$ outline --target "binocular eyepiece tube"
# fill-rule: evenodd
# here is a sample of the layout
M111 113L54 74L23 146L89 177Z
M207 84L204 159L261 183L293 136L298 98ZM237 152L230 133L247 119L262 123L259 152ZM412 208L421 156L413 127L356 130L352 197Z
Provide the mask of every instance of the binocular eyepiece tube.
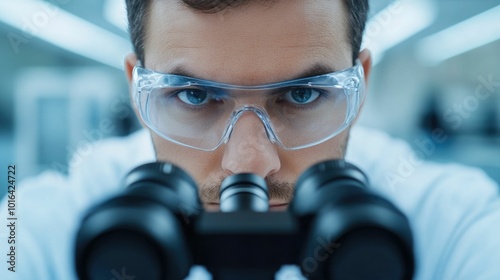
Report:
M229 176L222 181L220 188L220 210L223 212L247 211L264 212L269 211L269 199L267 185L264 179L254 174L248 173L242 173Z

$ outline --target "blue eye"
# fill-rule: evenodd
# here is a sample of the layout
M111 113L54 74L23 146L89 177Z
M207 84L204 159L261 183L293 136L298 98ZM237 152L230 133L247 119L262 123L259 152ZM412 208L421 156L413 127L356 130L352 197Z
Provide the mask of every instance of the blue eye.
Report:
M318 90L311 88L292 88L284 95L283 99L289 102L296 104L306 104L310 103L314 101L320 96L320 92Z
M196 106L198 105L202 105L208 103L209 99L209 95L207 91L198 89L184 89L186 90L179 91L177 94L178 98L182 101L187 104Z

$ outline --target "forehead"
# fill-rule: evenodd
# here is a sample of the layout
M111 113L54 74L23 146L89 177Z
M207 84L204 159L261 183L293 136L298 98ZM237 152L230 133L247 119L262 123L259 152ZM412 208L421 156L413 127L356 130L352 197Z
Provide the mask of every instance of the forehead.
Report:
M265 4L261 1L252 1L240 6L226 9L217 13L204 13L188 7L181 1L152 0L146 24L145 48L145 66L161 72L170 73L180 68L200 78L226 83L247 85L269 83L289 79L310 68L319 65L334 69L342 69L350 66L351 54L347 32L345 7L342 0L290 0L272 1L274 4Z

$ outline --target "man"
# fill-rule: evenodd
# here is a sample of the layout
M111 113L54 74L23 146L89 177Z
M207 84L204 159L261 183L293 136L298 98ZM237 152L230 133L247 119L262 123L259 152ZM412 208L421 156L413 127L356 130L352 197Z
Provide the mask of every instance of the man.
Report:
M413 173L395 177L403 159L417 160L406 144L374 131L353 126L366 94L363 87L370 73L370 55L367 50L359 51L367 10L367 1L346 0L230 1L160 0L128 0L127 4L131 34L135 52L126 58L126 74L130 84L132 100L139 118L149 132L142 131L123 139L113 139L99 145L87 159L66 177L48 173L25 183L18 195L21 201L17 237L17 271L13 273L2 267L0 279L74 279L73 260L74 237L83 212L90 206L122 191L120 180L132 167L154 159L169 161L188 171L198 184L201 198L206 209L218 210L218 187L222 179L232 174L244 172L255 173L265 178L269 186L271 210L284 210L292 198L295 180L306 168L319 161L335 158L345 158L362 168L371 179L373 189L396 204L409 218L415 237L416 279L500 279L500 270L497 265L500 260L500 201L498 197L498 186L478 171L454 165L444 166L429 163L413 166ZM278 278L299 279L297 269L281 272ZM191 278L201 279L207 275L194 269ZM110 278L121 279L123 271L110 271ZM7 209L5 200L1 209ZM328 88L326 84L338 86Z
M131 32L136 54L126 57L126 72L131 85L133 68L140 61L145 68L158 72L194 77L221 83L247 86L260 85L325 74L352 67L359 51L360 38L351 41L347 7L343 1L316 1L310 4L302 1L206 1L129 1ZM149 126L158 159L172 162L190 172L199 185L202 200L209 207L217 208L217 188L224 177L234 173L253 172L267 179L271 184L271 206L284 208L290 200L293 190L293 183L304 169L319 161L327 159L344 157L349 129L339 130L341 124L336 119L344 119L346 112L344 108L336 108L328 102L315 110L299 114L298 102L293 100L301 95L311 94L300 109L323 101L321 96L313 97L317 92L300 91L283 93L280 100L259 100L266 91L239 91L224 105L231 108L220 108L210 95L202 97L196 95L208 94L194 88L182 92L176 97L180 104L170 105L173 101L156 97L157 102L164 102L163 108L148 109L157 105L148 103L136 109L155 113L143 116ZM314 143L334 134L339 134L322 143L308 148L288 151L269 141L266 130L257 114L247 111L236 122L227 143L210 152L202 151L196 148L213 149L223 135L226 122L231 113L244 105L265 107L269 118L277 118L287 109L287 118L298 117L310 118L311 122L296 129L293 120L282 120L271 125L288 127L280 131L274 131L283 143L310 133L319 134L292 144L287 148ZM367 51L360 54L361 63L367 76L370 69L370 57ZM189 116L184 109L178 109L181 105L207 111L189 114L191 122L181 122ZM364 20L360 18L352 23L358 30L363 28ZM205 105L194 104L189 98L204 98ZM196 142L195 138L210 141L214 138L211 146ZM351 4L351 9L362 10L367 7L358 7ZM159 95L157 90L151 90L150 96ZM192 126L195 132L187 131L186 126ZM366 18L365 11L361 12L353 11ZM211 127L207 118L216 123ZM331 126L327 132L322 126ZM218 13L214 12L230 4ZM338 114L330 111L338 109ZM141 14L141 9L148 11ZM195 146L187 147L178 144Z

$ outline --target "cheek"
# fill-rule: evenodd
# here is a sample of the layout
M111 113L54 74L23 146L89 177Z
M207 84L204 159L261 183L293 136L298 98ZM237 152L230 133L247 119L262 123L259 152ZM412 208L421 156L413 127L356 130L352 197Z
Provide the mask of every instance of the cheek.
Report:
M332 159L343 159L345 156L345 149L348 138L348 131L345 131L335 137L321 144L312 147L294 151L284 151L280 156L283 166L288 166L289 170L298 177L301 174L309 167L319 162Z
M219 152L205 152L182 146L165 140L153 133L153 141L155 148L157 160L170 162L178 166L190 174L195 180L198 185L200 185L205 182L207 177L214 174L217 174L216 167L220 168L222 158Z

